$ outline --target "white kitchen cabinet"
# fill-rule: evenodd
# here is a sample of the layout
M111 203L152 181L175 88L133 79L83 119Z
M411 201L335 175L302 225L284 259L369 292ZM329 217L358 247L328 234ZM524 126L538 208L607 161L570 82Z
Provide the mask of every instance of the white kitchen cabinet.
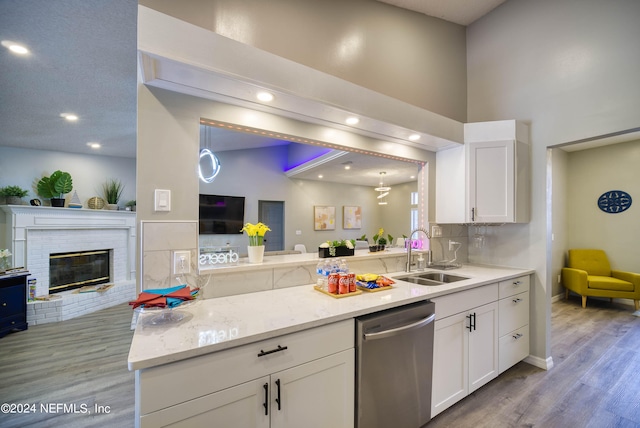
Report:
M529 300L530 276L524 276L514 279L500 282L499 287L499 368L499 373L503 372L528 356L529 352L530 339L529 334Z
M502 141L494 141L469 143L467 147L467 196L469 223L516 223L529 221L529 180L528 165L529 149L528 144L515 140L506 140Z
M436 223L517 223L529 221L530 180L528 128L525 124L512 120L506 121L482 122L465 124L465 147L458 147L436 152Z
M432 398L432 417L498 376L498 283L486 286L433 299L436 303L436 313L438 317L435 323Z
M136 371L136 420L139 427L266 427L276 428L299 427L354 427L354 330L353 319L341 322L302 331L148 369Z

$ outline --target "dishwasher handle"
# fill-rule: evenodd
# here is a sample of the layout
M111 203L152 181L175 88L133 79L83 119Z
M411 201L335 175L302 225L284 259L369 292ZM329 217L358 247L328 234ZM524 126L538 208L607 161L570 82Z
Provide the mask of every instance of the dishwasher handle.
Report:
M389 337L394 336L403 332L415 329L420 328L431 323L435 320L436 315L434 313L425 318L413 323L403 326L379 332L373 333L367 333L363 334L363 340L374 340L381 339Z

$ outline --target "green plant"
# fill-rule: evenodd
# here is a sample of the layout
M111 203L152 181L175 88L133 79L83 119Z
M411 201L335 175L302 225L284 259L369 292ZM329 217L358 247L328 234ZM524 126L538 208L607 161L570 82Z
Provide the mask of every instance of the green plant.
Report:
M103 185L104 195L106 200L108 204L117 204L121 197L124 189L124 186L120 180L114 179L110 179L105 183Z
M124 205L127 206L131 207L136 206L136 200L131 200L129 201Z
M37 191L39 195L45 198L63 198L64 193L68 193L72 190L73 186L71 175L67 172L57 170L48 177L46 176L42 177L37 184Z
M383 237L379 237L377 241L378 245L385 245L387 244L387 240Z
M7 186L3 188L0 188L0 196L11 197L16 197L20 198L24 197L28 195L28 190L25 190L18 186Z
M365 233L364 235L363 235L359 238L357 239L361 241L367 241L368 243L368 239Z

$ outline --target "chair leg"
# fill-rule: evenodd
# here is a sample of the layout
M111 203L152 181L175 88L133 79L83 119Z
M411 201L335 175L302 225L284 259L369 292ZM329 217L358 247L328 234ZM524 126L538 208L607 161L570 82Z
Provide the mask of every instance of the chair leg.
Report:
M587 296L582 296L582 308L586 308Z
M569 297L569 289L565 289L565 299L566 301Z
M635 308L636 311L640 310L640 300L634 300Z

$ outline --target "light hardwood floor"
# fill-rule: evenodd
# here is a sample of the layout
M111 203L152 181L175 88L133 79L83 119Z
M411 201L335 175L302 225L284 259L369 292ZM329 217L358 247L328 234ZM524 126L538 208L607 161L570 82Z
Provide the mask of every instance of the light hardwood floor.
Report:
M580 306L580 299L574 295L569 301L560 301L552 304L552 354L555 366L551 371L545 371L521 362L493 381L433 419L427 427L560 427L564 428L583 427L640 427L640 318L632 316L629 307L591 299L584 311ZM64 322L30 327L27 331L12 333L0 340L0 402L38 404L42 403L85 404L93 414L48 414L38 411L33 414L0 414L0 427L132 427L134 418L134 375L127 370L126 361L132 334L130 330L131 310L126 304ZM109 414L94 414L94 404L109 406Z

